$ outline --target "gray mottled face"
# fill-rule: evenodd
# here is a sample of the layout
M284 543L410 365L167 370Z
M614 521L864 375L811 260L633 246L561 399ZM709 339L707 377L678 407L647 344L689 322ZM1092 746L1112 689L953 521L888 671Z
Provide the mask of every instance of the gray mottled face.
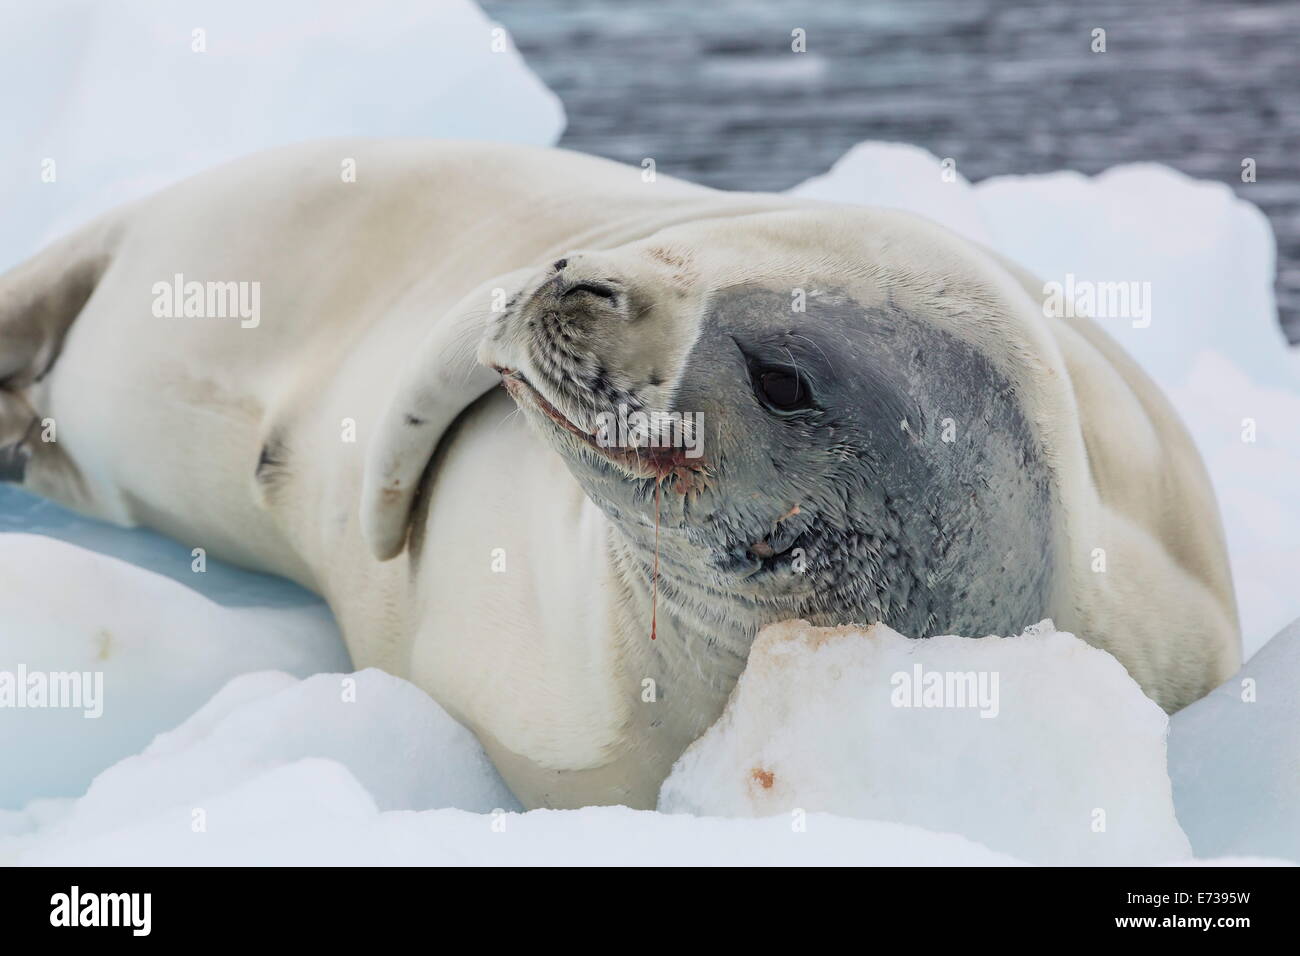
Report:
M526 297L494 333L509 387L539 430L562 452L585 491L621 529L620 558L635 578L652 574L658 485L660 599L673 613L750 631L771 621L800 616L820 625L883 622L910 635L1012 633L1046 615L1053 571L1051 479L1010 385L978 350L921 317L889 307L866 308L841 292L810 293L803 312L793 311L790 291L748 284L719 289L701 299L687 324L668 322L625 281L612 276L566 296L563 278ZM676 412L695 422L698 459L679 448L605 448L592 437L600 414L619 407ZM682 312L686 303L658 303L665 312Z

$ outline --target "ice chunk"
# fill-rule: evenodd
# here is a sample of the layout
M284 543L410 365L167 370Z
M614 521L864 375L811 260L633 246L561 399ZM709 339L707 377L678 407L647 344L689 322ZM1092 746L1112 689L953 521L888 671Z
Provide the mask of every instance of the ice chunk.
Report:
M1262 384L1294 386L1300 363L1288 350L1277 317L1273 291L1276 246L1268 221L1256 206L1237 198L1226 184L1194 179L1157 163L1117 166L1092 178L1073 172L989 179L975 186L984 222L993 234L993 246L1044 280L1062 281L1068 272L1078 279L1150 283L1151 321L1145 328L1124 317L1102 320L1103 327L1164 386L1183 380L1200 350L1212 349L1248 371Z
M1296 542L1300 540L1300 389L1262 384L1223 354L1207 350L1198 353L1184 381L1166 391L1196 440L1214 483L1228 545L1241 620L1245 657L1249 658L1272 636L1300 614L1300 590L1294 586Z
M1178 816L1198 855L1255 855L1283 857L1300 863L1300 620L1281 631L1216 691L1173 716L1169 739L1169 766Z
M952 231L978 242L990 245L992 238L984 223L978 195L954 165L949 167L922 147L900 143L863 142L856 145L836 162L828 172L800 184L789 191L802 198L902 209L928 218Z
M909 640L886 627L818 629L801 622L785 622L762 630L723 717L682 756L660 793L661 811L757 817L803 810L911 824L935 831L952 832L1027 861L1051 864L1138 864L1173 861L1189 856L1189 843L1175 820L1163 749L1167 719L1112 656L1044 623L1015 638Z

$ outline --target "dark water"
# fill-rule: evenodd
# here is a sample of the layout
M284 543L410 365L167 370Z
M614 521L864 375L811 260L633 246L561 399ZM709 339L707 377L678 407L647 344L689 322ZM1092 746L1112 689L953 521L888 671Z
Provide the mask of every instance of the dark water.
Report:
M1068 168L1091 174L1125 161L1157 161L1201 178L1223 181L1264 210L1279 241L1278 293L1282 322L1292 342L1300 341L1300 0L1249 3L1188 0L1039 4L1010 0L824 0L797 2L782 0L480 0L488 13L509 28L524 57L565 103L570 123L561 145L636 164L652 155L661 171L722 188L781 190L826 169L853 144L863 139L903 140L956 159L959 171L971 180ZM1257 162L1257 182L1241 183L1241 162L1248 156ZM808 53L791 54L791 30L805 29ZM1106 30L1106 53L1090 52L1092 29Z

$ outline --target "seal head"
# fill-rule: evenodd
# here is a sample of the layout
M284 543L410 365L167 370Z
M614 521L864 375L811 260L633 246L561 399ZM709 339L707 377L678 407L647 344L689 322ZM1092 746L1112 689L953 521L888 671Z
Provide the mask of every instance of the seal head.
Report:
M658 572L660 598L669 611L743 647L762 624L795 617L826 625L882 621L906 635L1012 633L1048 615L1054 568L1051 474L1010 381L976 346L894 299L884 281L845 283L843 271L781 276L778 268L754 268L753 249L743 233L731 248L710 244L708 257L660 242L636 243L613 252L571 253L534 278L489 326L479 359L495 367L539 434L559 451L588 496L610 517L616 530L611 546L629 584L639 589Z

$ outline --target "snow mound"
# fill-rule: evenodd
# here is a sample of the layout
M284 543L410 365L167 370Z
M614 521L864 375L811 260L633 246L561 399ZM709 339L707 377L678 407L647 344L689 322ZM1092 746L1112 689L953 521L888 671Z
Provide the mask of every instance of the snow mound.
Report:
M659 810L713 815L764 816L801 810L909 824L933 831L954 832L1004 853L1036 863L1130 865L1173 861L1190 856L1190 845L1175 819L1163 748L1167 719L1114 658L1045 622L1017 637L975 640L951 636L912 641L882 625L817 629L803 622L785 622L762 630L723 717L681 757L661 791Z
M279 609L223 607L171 579L43 535L0 533L0 672L39 680L50 674L83 674L85 698L77 707L5 707L0 713L0 766L22 770L0 774L0 807L16 808L36 796L73 796L81 794L90 778L122 758L140 751L158 731L173 727L235 675L272 668L303 676L325 670L349 670L349 660L331 616L322 606Z
M618 807L593 807L578 811L475 814L459 810L384 812L343 762L312 758L280 766L201 799L205 829L196 830L191 806L177 805L77 841L27 843L12 859L27 865L369 865L952 865L990 866L1013 865L1016 861L957 836L929 833L909 826L811 815L797 819L716 820L664 815Z
M984 224L979 196L953 166L946 176L942 161L922 147L900 143L863 142L854 146L825 173L810 179L789 190L792 195L815 200L902 209L926 217L967 238L991 246L993 237Z
M259 813L248 803L233 817L222 815L223 797L247 787L261 794L277 779L296 780L298 775L327 775L316 792L290 787L302 810L328 790L332 794L315 808L325 814L346 814L360 807L371 813L452 807L479 812L519 808L473 735L417 687L372 668L353 674L320 674L302 682L282 673L262 672L234 679L179 728L157 737L141 754L123 760L95 778L86 795L41 836L47 846L79 846L101 835L158 821L184 820L186 832L225 832L248 825L283 822Z
M1267 220L1255 206L1236 197L1226 184L1196 180L1154 163L1119 166L1092 177L1068 171L1039 175L997 177L973 185L922 148L903 144L867 142L852 148L830 171L790 190L795 195L822 200L880 205L917 213L1004 255L1045 282L1146 283L1149 324L1127 318L1100 318L1101 327L1138 361L1171 400L1205 459L1221 508L1237 595L1246 657L1300 612L1300 595L1287 549L1300 537L1300 354L1288 347L1279 327L1273 293L1275 243Z
M1198 855L1269 855L1300 861L1300 619L1279 633L1236 674L1211 694L1173 716L1169 741L1169 764L1177 813Z

